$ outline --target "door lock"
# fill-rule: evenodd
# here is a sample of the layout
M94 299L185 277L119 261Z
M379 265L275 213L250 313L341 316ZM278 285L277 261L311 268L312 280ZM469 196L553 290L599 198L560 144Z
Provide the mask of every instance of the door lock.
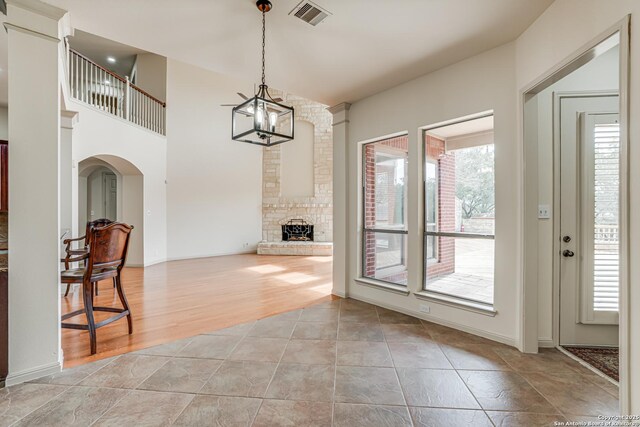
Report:
M573 251L569 250L564 250L562 253L563 256L566 257L572 257L576 254Z
M568 243L572 241L570 240L572 240L570 236L567 235L562 238L563 242Z

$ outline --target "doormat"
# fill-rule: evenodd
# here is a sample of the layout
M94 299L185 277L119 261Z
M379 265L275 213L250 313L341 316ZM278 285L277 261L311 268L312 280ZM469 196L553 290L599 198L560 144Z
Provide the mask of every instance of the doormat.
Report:
M563 348L616 381L619 381L619 349L610 347L575 347L563 346Z

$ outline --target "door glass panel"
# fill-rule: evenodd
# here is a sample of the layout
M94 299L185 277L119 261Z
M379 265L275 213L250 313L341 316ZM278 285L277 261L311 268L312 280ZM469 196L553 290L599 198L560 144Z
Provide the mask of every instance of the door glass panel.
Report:
M594 157L593 172L594 200L593 204L594 226L593 235L594 249L593 276L593 311L618 311L619 281L619 165L619 124L614 122L609 124L595 124L594 129Z

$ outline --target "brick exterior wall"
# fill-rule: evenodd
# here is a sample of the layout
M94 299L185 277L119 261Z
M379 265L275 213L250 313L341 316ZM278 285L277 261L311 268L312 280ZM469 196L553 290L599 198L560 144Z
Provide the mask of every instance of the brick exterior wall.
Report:
M437 217L438 231L445 232L455 232L455 210L456 206L455 191L455 153L451 152L447 153L445 149L445 141L426 134L425 139L425 150L428 159L433 160L437 162L438 198L438 208ZM441 237L437 239L437 255L436 262L431 262L427 267L427 277L431 278L456 272L455 271L455 238Z
M384 146L394 148L408 153L408 140L407 136L401 136L386 140L368 144L364 148L363 161L365 185L364 200L364 224L365 228L375 228L376 224L376 201L375 196L376 176L381 170L376 170L376 165L375 160L377 147ZM376 250L375 233L365 233L364 239L363 276L376 278ZM396 212L395 205L396 204L394 183L390 180L388 189L389 199L388 213L391 217ZM379 279L395 283L406 283L407 279L407 271L387 277L377 277Z
M301 218L314 225L314 241L319 242L331 242L333 229L333 194L332 190L333 152L332 116L325 105L273 89L269 89L272 96L283 98L285 104L293 106L295 110L295 119L309 122L314 125L314 157L313 161L314 175L314 197L281 198L281 145L263 148L263 162L262 237L264 242L282 242L281 225L294 218Z

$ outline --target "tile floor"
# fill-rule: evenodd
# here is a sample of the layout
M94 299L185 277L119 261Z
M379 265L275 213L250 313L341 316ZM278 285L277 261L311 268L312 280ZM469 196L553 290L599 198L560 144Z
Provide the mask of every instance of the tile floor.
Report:
M554 421L589 421L602 414L617 414L617 388L553 349L537 355L525 355L512 348L477 337L353 300L337 300L293 312L85 365L28 383L0 390L0 425L33 426L210 426L465 426L519 426L552 425Z

